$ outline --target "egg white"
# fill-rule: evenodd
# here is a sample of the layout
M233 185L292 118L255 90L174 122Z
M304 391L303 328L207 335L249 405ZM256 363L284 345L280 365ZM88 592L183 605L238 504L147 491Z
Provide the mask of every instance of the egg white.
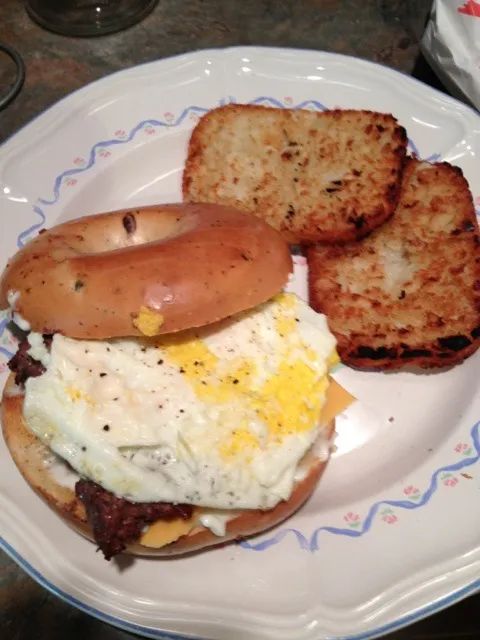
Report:
M319 435L319 416L325 400L329 360L336 347L335 339L329 330L325 316L318 314L293 294L281 294L265 304L211 326L174 336L147 340L125 339L102 341L75 340L55 334L50 353L46 352L40 335L29 333L30 354L44 363L47 372L26 382L24 416L33 433L81 474L128 501L186 503L220 509L271 508L291 494L299 462Z

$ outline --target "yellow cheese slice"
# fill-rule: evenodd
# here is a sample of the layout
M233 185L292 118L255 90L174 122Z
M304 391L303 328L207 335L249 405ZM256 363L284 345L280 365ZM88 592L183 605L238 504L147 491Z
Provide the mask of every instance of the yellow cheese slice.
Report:
M159 520L150 525L145 533L140 537L140 543L145 546L152 548L160 548L168 544L177 540L182 536L187 534L196 526L196 518L195 516L188 520L180 518L168 521L164 520Z
M327 424L340 414L357 399L347 391L337 382L334 379L330 378L330 384L327 391L326 397L326 401L323 407L320 418L320 424L325 425Z

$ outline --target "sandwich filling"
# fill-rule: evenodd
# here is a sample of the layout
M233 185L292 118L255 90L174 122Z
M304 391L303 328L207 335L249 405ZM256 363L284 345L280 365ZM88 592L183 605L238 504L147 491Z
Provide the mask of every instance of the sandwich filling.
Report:
M28 349L23 352L42 368L25 380L24 417L32 432L81 476L119 499L135 504L159 502L217 510L270 509L289 498L300 473L299 463L315 442L316 456L329 458L328 435L322 436L321 415L329 385L328 369L337 362L335 338L328 329L326 317L316 313L295 295L283 292L266 303L209 326L172 335L140 339L74 340L56 333L51 340L33 332L28 335ZM93 493L84 487L82 494Z

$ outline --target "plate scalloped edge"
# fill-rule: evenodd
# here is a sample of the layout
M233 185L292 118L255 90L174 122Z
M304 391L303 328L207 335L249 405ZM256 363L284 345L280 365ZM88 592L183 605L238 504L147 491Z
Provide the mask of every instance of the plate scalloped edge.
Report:
M417 502L411 500L395 501L385 501L373 504L363 523L362 529L336 529L328 527L322 527L313 534L309 542L299 531L285 529L276 535L282 537L290 531L294 531L302 548L310 548L313 552L317 547L317 535L321 530L357 538L367 532L381 505L395 506L407 509L416 509L428 502L436 489L439 474L472 465L478 461L480 454L478 430L479 422L471 430L472 440L476 455L465 458L455 463L440 468L433 472L430 485ZM122 130L116 138L100 142L92 147L88 160L85 164L65 171L56 178L53 189L54 199L39 199L37 203L43 207L57 203L60 196L60 186L67 180L92 168L98 156L97 151L105 149L110 146L131 141L137 132L148 127L159 127L178 126L193 112L195 116L208 110L201 107L189 107L177 118L171 122L155 120L146 120L139 123L127 134ZM61 591L40 574L4 540L0 537L0 546L33 577L50 591L63 599L97 617L122 628L158 638L186 638L187 636L151 630L119 619L94 609L74 599L66 593ZM375 637L401 627L442 608L480 589L480 579L414 613L405 617L366 633L348 637L357 640ZM45 223L45 214L40 206L34 205L33 210L40 220L21 233L18 238L17 246L21 246ZM283 103L274 98L260 97L252 102L259 103L266 102L278 107L303 108L308 107L322 109L327 108L317 101L312 100L303 102L294 106ZM259 543L259 548L267 548L276 542L271 539ZM6 327L6 319L0 318L0 338ZM10 351L0 345L0 351L6 356L10 355ZM440 158L439 154L434 154L425 159L434 161ZM256 549L255 544L243 543L244 548ZM409 148L415 153L419 153L412 140Z
M107 614L86 604L60 589L48 580L19 554L0 535L0 548L13 560L24 569L27 574L39 584L66 603L102 621L127 631L158 640L201 640L195 636L157 630L124 620L120 618ZM343 636L337 640L371 640L400 629L419 621L480 591L480 578L465 586L460 588L446 596L412 613L399 618L390 623L378 627L370 631L353 635Z
M239 544L244 548L255 551L262 551L280 543L285 537L291 535L295 537L301 549L308 550L313 552L318 550L318 538L321 533L352 537L361 537L370 531L373 522L380 511L383 519L387 518L391 508L412 510L421 508L429 502L438 487L438 478L444 474L449 474L476 463L480 458L479 422L472 427L471 433L474 455L443 466L433 471L428 488L421 494L416 495L414 500L394 500L385 499L372 504L363 520L348 522L349 528L343 528L325 525L315 529L308 539L302 532L293 528L281 528L272 536L257 542L244 541ZM48 207L59 203L62 186L73 187L78 183L74 176L80 176L94 167L99 157L108 158L111 154L106 149L131 142L141 130L152 136L157 128L171 128L178 127L189 117L195 122L210 109L193 105L185 107L177 117L167 111L165 120L149 119L142 120L127 132L123 129L115 131L115 137L97 142L91 147L87 160L79 156L74 159L74 167L62 171L54 180L52 189L53 197L47 198L39 197L31 209L41 219L19 233L16 246L21 249L41 229L46 220L46 214L40 206ZM314 111L322 111L330 109L316 99L308 99L295 104L288 96L282 101L272 96L260 96L247 102L253 105L264 105L277 108L306 109ZM11 334L2 342L3 334L7 332L8 321L7 312L0 312L0 355L10 358L14 355L4 344L15 347L16 341ZM219 100L219 106L238 102L233 95ZM435 162L441 159L440 154L435 152L422 159L431 162ZM409 150L421 158L419 151L413 140L409 139Z

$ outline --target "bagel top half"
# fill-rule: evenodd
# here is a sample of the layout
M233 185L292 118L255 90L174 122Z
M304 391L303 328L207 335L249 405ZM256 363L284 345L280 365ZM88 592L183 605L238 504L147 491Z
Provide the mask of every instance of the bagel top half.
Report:
M286 283L293 266L288 246L277 231L256 217L227 206L189 203L153 206L82 217L43 231L12 257L0 278L0 309L10 306L20 324L38 333L60 333L73 338L90 339L163 334L206 325L263 302L279 291Z

